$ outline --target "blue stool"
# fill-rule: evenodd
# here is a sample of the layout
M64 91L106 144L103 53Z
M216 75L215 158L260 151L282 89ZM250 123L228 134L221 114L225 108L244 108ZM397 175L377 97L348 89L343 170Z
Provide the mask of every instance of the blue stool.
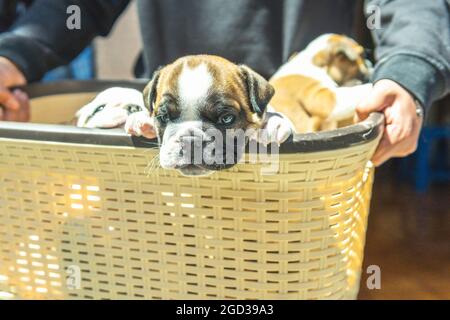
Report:
M450 169L449 165L450 145L450 125L448 126L423 126L419 139L418 147L415 153L408 157L396 159L395 163L401 180L409 182L413 184L416 191L423 194L433 182L443 182L450 181Z
M448 165L450 150L450 125L448 126L432 126L423 128L419 140L419 144L417 150L414 154L413 157L415 164L415 169L413 172L414 183L416 191L424 193L432 182L441 181L443 182L450 181L450 169ZM432 148L434 144L438 144L434 161L431 158Z

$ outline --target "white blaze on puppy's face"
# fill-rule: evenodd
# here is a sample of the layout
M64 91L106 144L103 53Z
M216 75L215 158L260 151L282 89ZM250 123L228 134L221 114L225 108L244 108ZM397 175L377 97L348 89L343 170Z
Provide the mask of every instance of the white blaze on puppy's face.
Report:
M181 104L184 110L183 118L186 120L195 120L196 105L205 100L213 84L213 78L206 64L202 63L192 68L187 64L185 63L178 79L178 93Z

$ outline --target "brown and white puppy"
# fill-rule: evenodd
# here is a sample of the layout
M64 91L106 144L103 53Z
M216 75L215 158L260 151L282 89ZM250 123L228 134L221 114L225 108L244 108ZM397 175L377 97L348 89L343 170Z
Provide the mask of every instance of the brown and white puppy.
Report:
M239 161L244 150L246 138L254 135L248 133L263 128L266 135L256 135L259 140L266 143L271 142L281 143L291 135L291 128L289 122L279 115L267 112L267 106L274 93L272 86L261 76L246 66L235 64L221 57L208 55L196 55L181 58L157 71L144 91L144 102L150 112L160 145L160 162L162 167L178 169L184 175L203 175L215 170L231 167ZM134 131L134 125L127 125L130 131ZM129 119L128 123L132 123L137 115Z
M353 40L343 35L333 34L326 34L317 38L308 45L306 49L294 56L276 72L270 80L276 92L270 103L275 110L284 114L290 119L297 133L312 132L327 129L334 129L339 121L351 122L356 106L369 92L372 86L371 84L361 84L370 78L371 68L370 63L364 59L364 49Z
M280 144L290 136L292 131L289 121L280 115L267 110L268 103L274 93L273 87L261 76L246 66L235 64L221 57L208 55L197 55L184 57L156 71L143 93L146 110L130 114L126 119L125 130L134 135L146 135L155 131L160 144L160 163L163 168L178 169L183 175L205 175L213 171L231 167L239 161L243 153L247 140L251 137L265 144L272 142ZM109 94L112 105L115 101L113 88ZM99 102L105 102L99 98Z

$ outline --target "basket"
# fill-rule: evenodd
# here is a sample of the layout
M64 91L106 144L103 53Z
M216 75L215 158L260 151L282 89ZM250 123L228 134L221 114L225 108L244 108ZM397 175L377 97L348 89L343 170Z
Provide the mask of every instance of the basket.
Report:
M183 177L175 171L150 166L158 152L155 144L124 134L122 130L83 129L59 124L71 119L76 109L93 97L99 90L118 85L143 88L143 82L107 82L89 81L30 85L26 89L32 98L32 123L0 122L0 299L355 299L358 293L373 175L370 159L382 133L383 115L374 114L360 124L328 132L296 136L281 146L278 174L262 174L260 163L244 163L206 177Z

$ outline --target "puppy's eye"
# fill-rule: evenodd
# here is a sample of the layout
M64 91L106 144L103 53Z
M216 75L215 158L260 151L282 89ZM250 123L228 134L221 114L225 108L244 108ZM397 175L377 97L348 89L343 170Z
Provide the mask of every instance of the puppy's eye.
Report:
M218 122L219 124L226 125L231 125L235 122L236 118L234 114L228 113L229 114L225 114L219 117Z
M128 113L129 114L142 111L142 108L138 105L128 105L126 108L126 109Z
M106 104L103 104L99 106L93 111L92 115L93 115L101 111L105 108Z

